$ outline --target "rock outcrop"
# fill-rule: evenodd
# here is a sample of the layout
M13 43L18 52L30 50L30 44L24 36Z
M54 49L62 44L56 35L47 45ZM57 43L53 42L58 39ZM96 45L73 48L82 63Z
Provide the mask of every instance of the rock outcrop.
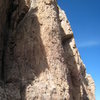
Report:
M57 6L57 4L56 0L0 0L0 100L95 100L95 93L94 95L95 89L94 82L90 75L88 75L87 76L85 67L81 59L80 55L76 46L72 30L68 20L63 10L59 9L61 8Z

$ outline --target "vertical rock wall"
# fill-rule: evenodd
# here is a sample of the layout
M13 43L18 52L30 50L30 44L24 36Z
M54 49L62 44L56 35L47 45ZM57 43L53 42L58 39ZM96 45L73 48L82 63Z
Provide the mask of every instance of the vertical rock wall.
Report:
M0 100L95 100L95 96L94 93L95 89L94 82L90 76L86 74L85 68L84 64L83 64L78 51L75 44L74 36L67 18L64 12L57 5L57 4L56 0L4 0L6 1L0 0L0 81Z

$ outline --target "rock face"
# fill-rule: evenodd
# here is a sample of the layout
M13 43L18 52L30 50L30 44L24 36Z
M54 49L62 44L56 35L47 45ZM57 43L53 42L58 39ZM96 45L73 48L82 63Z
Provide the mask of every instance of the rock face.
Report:
M90 75L87 75L86 72L85 67L81 59L77 48L76 47L74 37L69 23L67 18L65 14L57 5L57 4L56 0L0 0L0 100L95 100L95 93L94 95L95 89L94 82Z

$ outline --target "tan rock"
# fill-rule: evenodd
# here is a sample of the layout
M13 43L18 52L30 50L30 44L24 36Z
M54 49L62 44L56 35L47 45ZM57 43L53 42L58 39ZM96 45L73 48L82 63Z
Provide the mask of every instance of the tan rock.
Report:
M6 0L6 4L1 0L0 3L0 59L0 81L1 79L0 86L0 100L95 100L95 88L93 79L88 75L86 74L86 70L84 64L83 64L79 53L77 48L76 47L74 38L72 30L68 20L64 12L57 5L57 4L56 0L20 0L18 3L18 0L13 1L13 0L10 1ZM10 8L15 6L15 9ZM4 32L6 28L7 32Z

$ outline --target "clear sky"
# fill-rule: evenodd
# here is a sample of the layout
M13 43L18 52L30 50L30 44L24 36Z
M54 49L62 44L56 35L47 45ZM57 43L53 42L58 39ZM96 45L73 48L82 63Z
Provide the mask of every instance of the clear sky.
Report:
M85 65L86 65L87 73L91 74L95 82L96 88L96 100L100 100L100 0L58 0L58 3L60 6L66 13L72 28L76 42L76 44L78 48L82 59Z

